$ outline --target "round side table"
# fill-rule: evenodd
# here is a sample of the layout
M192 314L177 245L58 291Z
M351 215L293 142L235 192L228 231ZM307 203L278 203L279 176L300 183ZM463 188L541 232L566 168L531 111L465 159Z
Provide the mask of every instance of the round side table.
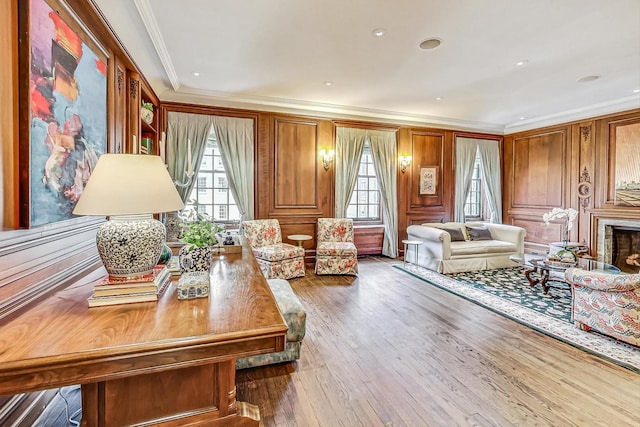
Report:
M407 250L408 246L413 246L415 251L415 264L418 265L418 252L419 246L423 244L423 242L422 241L414 240L401 240L404 245L403 263L403 267L407 266L406 265L406 258Z
M293 241L297 241L297 245L300 247L303 247L303 242L307 240L311 240L313 236L302 234L296 234L292 235L288 235L287 237L288 239Z

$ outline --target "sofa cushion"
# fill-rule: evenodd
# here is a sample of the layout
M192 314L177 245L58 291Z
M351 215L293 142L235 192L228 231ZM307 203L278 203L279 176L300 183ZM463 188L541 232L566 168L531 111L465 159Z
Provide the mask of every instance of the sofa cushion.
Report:
M507 253L516 251L518 249L514 244L502 241L492 240L475 240L477 241L453 242L451 244L451 255L454 256L469 255L486 254Z
M489 229L485 227L475 227L467 226L466 228L470 238L470 240L474 241L483 240L493 240L491 233Z
M351 257L357 257L357 249L354 243L350 242L318 242L316 250L316 256L320 256Z
M454 228L436 227L438 228L448 232L450 234L452 242L457 241L465 241L466 237L462 230L459 228Z
M287 336L287 341L301 341L305 335L306 331L306 313L302 305L290 286L287 280L279 279L269 279L267 282L273 294L279 309L288 327Z
M259 247L254 247L253 250L254 255L258 258L270 261L276 261L298 257L304 257L304 250L303 248L285 243L277 244Z

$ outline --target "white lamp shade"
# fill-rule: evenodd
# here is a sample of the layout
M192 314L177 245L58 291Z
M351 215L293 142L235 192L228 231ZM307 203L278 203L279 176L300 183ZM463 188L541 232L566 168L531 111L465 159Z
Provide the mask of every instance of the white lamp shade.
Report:
M151 155L116 154L103 154L99 159L84 190L73 211L74 215L92 215L103 216L157 213L175 211L183 209L184 205L167 170L159 156Z

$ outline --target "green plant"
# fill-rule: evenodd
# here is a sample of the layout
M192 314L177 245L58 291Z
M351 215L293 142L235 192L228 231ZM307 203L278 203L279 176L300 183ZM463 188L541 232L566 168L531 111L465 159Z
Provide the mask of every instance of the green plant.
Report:
M152 103L150 102L144 102L143 100L142 104L142 108L146 109L152 112L154 111L154 107Z
M180 225L182 232L181 241L193 247L203 247L212 246L217 243L217 235L225 229L222 226L215 224L208 215L197 212L197 206L194 208L180 214L181 221Z

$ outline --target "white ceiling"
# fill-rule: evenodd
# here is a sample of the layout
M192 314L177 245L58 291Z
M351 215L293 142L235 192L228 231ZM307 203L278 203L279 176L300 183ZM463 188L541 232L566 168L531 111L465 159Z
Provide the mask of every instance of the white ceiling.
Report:
M309 114L501 133L508 133L640 107L640 70L640 0L235 0L94 0L161 100ZM442 44L434 50L420 50L418 44L431 36L442 39ZM599 79L581 84L576 80L590 75ZM371 32L380 27L387 33L376 39ZM519 60L529 61L522 67L514 65Z

